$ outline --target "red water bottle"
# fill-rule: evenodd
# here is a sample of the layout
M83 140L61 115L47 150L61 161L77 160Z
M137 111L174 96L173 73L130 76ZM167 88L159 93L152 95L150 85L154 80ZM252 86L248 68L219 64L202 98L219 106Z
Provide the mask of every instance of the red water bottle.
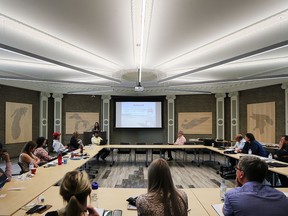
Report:
M58 165L61 165L62 163L62 152L59 152L58 155Z
M83 145L81 143L80 148L80 154L83 154Z

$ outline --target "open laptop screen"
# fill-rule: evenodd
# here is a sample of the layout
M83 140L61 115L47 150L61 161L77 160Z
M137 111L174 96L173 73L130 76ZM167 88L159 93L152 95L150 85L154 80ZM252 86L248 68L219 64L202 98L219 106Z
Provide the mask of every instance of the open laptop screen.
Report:
M0 168L0 189L3 187L8 180L8 178L3 170Z

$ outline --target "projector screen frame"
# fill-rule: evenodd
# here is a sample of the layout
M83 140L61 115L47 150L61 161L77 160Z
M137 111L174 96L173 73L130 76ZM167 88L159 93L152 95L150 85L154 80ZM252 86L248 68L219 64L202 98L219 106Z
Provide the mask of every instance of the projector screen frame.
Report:
M164 117L163 113L164 109L164 98L162 97L140 97L142 98L136 97L115 97L113 103L114 101L114 107L113 114L114 116L113 121L113 125L114 129L120 130L123 129L130 129L134 130L141 129L153 129L151 130L163 129L164 121L163 123ZM117 113L116 104L118 102L158 102L161 104L161 108L160 112L161 114L160 120L161 118L161 126L157 127L117 127L116 124L116 118Z

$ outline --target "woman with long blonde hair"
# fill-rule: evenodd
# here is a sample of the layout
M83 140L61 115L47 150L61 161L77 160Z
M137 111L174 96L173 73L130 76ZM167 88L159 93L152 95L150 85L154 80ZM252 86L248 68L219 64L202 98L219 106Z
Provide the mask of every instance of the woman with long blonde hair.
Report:
M148 169L148 193L141 195L137 198L136 203L138 214L140 216L187 216L188 204L188 199L186 193L183 191L176 189L174 185L169 166L166 160L160 158L153 161L150 165Z
M99 216L96 210L91 206L87 206L87 199L90 194L92 190L90 181L88 176L86 172L80 171L72 171L65 174L60 187L60 194L63 198L63 200L68 204L63 208L57 211L47 213L46 216L87 216L85 215L92 216ZM88 210L88 215L87 213Z

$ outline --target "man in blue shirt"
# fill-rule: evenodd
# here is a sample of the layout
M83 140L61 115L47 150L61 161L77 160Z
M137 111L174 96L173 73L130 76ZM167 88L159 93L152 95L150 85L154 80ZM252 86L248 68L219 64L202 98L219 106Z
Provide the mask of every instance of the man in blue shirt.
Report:
M266 216L276 215L279 216L283 216L287 215L288 200L285 194L269 186L262 184L266 173L268 169L266 162L256 157L250 156L245 156L240 158L239 162L236 168L236 188L229 190L225 195L223 210L224 216L253 216L257 215Z
M246 142L244 147L243 148L241 152L247 154L250 148L252 150L252 154L259 155L257 156L267 157L267 154L265 150L261 144L257 141L252 133L246 133L245 138Z

